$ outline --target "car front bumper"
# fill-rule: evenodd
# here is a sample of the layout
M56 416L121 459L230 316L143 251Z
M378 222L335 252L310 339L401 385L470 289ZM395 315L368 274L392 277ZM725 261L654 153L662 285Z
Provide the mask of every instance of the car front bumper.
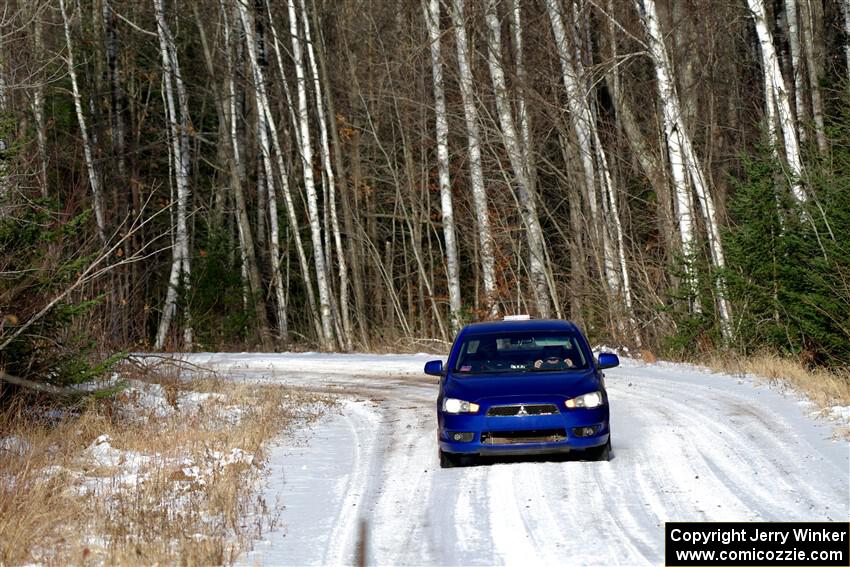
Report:
M529 416L490 417L476 414L452 414L438 412L438 445L443 452L473 455L527 455L579 451L605 445L610 437L608 407L604 406L596 409L577 409L551 415ZM462 440L457 439L459 433Z

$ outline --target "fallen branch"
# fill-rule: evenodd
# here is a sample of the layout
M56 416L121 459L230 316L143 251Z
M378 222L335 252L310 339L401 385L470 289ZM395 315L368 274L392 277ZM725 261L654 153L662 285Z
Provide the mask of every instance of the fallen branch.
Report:
M73 396L85 393L70 387L62 387L47 383L44 383L18 377L6 373L0 369L0 381L33 390L57 396Z
M180 370L187 369L193 369L198 371L207 372L218 378L218 373L213 369L195 364L169 355L165 355L148 353L142 354L131 354L126 357L125 361L134 366L145 371L156 369L162 365L173 366ZM159 361L154 364L148 364L147 359L156 359Z

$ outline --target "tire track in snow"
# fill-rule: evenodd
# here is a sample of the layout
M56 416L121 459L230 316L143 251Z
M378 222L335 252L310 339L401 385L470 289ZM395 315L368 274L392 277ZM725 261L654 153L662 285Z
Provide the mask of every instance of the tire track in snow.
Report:
M701 502L705 506L711 499L724 501L726 510L704 510L708 519L715 520L734 518L769 519L787 519L789 510L799 510L802 500L807 507L801 517L810 518L809 509L819 508L825 510L833 497L822 488L825 479L819 477L816 484L800 462L800 452L814 451L809 444L792 435L785 443L778 440L778 432L794 432L777 413L754 407L739 396L713 390L711 397L704 390L683 400L681 391L677 394L670 390L670 383L650 383L649 387L662 392L643 392L634 394L650 412L655 412L658 424L677 423L675 428L662 427L664 438L652 444L657 446L662 443L683 452L699 480L710 480L712 485L707 491L710 497L703 496ZM685 475L675 475L681 485L692 486ZM654 407L648 402L659 397L664 398L664 405ZM725 499L717 496L726 493ZM816 519L826 519L820 514Z
M434 484L443 490L443 494L437 499L432 498L432 509L441 509L442 513L434 527L437 538L435 548L441 550L439 564L490 565L498 564L491 542L491 528L489 514L483 508L482 503L488 503L492 497L487 490L486 478L488 474L482 466L468 469L449 469L439 471Z
M351 433L353 456L350 473L340 481L337 494L342 496L340 508L328 541L323 560L324 565L345 565L353 563L358 529L358 520L362 512L362 501L368 487L370 464L375 443L375 430L379 417L377 413L366 408L362 404L348 403L343 406L345 421Z
M524 517L521 513L514 484L517 474L517 468L507 464L496 464L489 468L486 480L490 497L485 505L489 514L492 542L496 554L504 564L515 565L534 565L543 564L530 533ZM528 465L522 464L519 468Z
M583 529L580 524L581 519L574 514L565 517L564 503L569 510L574 502L567 493L558 494L558 489L570 485L576 476L584 477L583 463L575 462L543 462L545 463L523 464L517 468L517 480L522 481L515 484L520 509L529 533L540 553L542 563L548 565L564 563L567 558L571 561L576 560L576 538L572 535ZM562 499L562 495L568 496Z
M427 522L426 510L431 488L431 472L436 464L431 455L437 450L433 443L423 443L422 434L430 417L422 410L412 411L408 408L393 407L387 414L387 419L380 435L392 439L391 446L384 450L385 459L381 470L384 481L381 485L375 506L370 516L368 538L375 543L367 547L370 564L385 565L419 565L431 562L432 552L426 547L416 545L423 540L422 532Z

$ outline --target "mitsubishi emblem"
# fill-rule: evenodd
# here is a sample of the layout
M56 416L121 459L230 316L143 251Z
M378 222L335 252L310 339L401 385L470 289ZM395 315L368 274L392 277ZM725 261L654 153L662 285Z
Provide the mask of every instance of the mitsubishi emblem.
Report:
M525 405L520 405L520 407L517 413L517 416L525 416L529 415L524 406Z

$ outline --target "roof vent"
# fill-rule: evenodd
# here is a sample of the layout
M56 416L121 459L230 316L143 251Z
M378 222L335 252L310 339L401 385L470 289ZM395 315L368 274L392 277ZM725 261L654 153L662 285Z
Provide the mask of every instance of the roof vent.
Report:
M524 321L531 320L531 316L527 314L521 314L517 315L507 315L503 317L503 321Z

